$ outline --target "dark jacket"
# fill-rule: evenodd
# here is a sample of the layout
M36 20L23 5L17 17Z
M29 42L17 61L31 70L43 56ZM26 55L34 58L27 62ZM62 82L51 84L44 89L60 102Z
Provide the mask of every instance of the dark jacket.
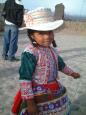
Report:
M5 15L4 14L4 18L8 21L13 23L19 27L22 25L23 19L23 15L24 9L23 5L16 4L15 1L16 0L7 0L5 3L5 5L3 11Z

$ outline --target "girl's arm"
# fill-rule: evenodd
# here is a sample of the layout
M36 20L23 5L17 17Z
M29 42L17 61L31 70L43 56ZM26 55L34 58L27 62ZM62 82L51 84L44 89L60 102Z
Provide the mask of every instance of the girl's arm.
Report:
M58 67L60 71L67 75L71 76L76 79L77 78L81 77L80 76L80 74L74 71L69 67L68 67L60 56L58 56Z
M22 99L26 101L27 103L27 107L28 105L27 109L30 114L37 113L37 109L36 104L34 100L34 95L32 85L32 80L33 78L32 77L35 70L36 64L36 60L35 56L32 56L34 55L29 53L29 52L24 52L21 57L21 65L19 70L20 78L19 78L21 93Z
M27 101L27 106L28 106L27 110L30 115L38 115L38 112L36 104L34 100L35 99L30 99L28 100Z

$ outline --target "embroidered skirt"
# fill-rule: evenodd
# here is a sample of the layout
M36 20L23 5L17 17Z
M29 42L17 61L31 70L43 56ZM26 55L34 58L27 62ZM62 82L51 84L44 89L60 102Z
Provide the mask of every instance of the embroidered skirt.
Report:
M65 87L61 86L59 89L58 86L56 87L56 84L52 84L52 86L51 85L47 86L38 86L35 87L34 92L35 97L34 98L37 104L38 109L39 113L39 115L70 115L70 102L68 96L67 96ZM25 101L23 101L21 107L19 114L20 115L24 115L24 114L26 111L27 106ZM39 89L41 93L39 96L38 91ZM46 87L47 90L45 91L44 92L45 87ZM29 113L25 114L28 115L29 115ZM55 86L55 87L51 87L53 86Z

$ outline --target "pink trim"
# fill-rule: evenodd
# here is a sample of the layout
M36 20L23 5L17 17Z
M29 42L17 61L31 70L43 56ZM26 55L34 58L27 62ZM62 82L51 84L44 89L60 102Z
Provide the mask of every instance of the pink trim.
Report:
M72 76L71 75L74 71L66 65L62 71L64 74L68 75Z

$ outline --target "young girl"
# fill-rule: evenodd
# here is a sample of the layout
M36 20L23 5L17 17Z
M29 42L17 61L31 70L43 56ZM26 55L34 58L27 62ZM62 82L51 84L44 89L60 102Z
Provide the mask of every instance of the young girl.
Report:
M57 28L61 26L63 24L63 20L59 20L55 21L53 20L53 16L51 10L47 8L40 8L29 12L25 21L26 23L26 27L22 29L27 29L28 37L29 37L31 41L25 49L21 57L21 64L19 72L20 76L19 80L20 82L20 88L22 100L22 103L20 108L19 115L52 115L70 115L70 102L68 98L66 89L58 80L58 71L60 71L74 78L76 78L80 77L80 74L75 72L66 65L63 60L58 54L58 51L54 48L56 45L54 39L54 35L53 31Z

